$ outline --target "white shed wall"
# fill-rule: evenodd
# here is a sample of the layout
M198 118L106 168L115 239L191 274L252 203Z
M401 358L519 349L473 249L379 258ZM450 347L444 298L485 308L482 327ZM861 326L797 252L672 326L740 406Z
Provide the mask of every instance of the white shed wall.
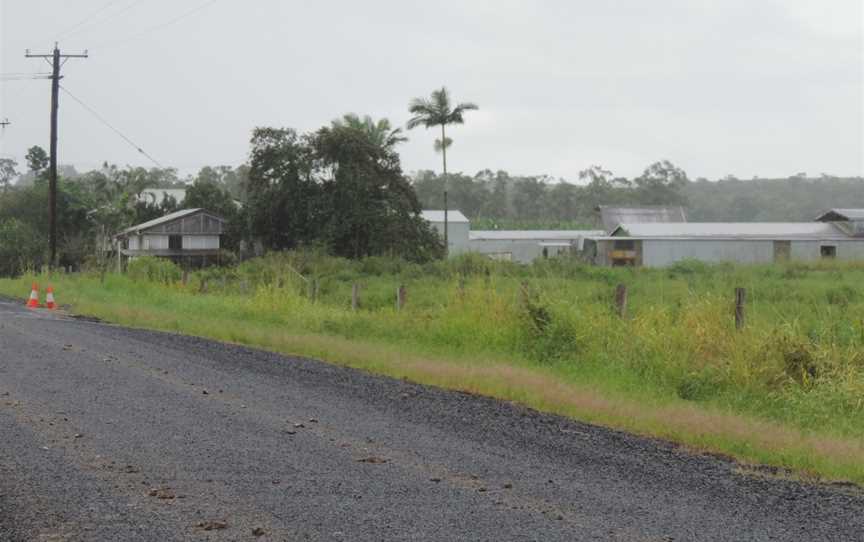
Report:
M835 243L831 243L837 246L837 260L857 260L864 261L864 238L857 238L859 239L854 239L839 241Z
M214 250L219 249L220 245L219 240L219 236L183 236L182 247L185 250Z
M451 256L463 253L469 251L469 239L470 223L466 222L448 222L448 254ZM429 222L438 233L443 241L444 235L444 222Z
M482 254L496 255L500 258L522 263L530 263L534 260L542 257L543 247L540 240L490 240L474 239L469 242L469 247L470 251ZM551 246L547 248L548 257L552 257L562 253L569 253L569 247L557 247ZM507 254L511 255L509 257L503 256Z
M754 264L759 263L772 263L774 255L773 240L694 240L642 239L642 265L646 267L663 267L685 259L694 259L706 262L733 262Z
M143 239L141 250L167 250L169 247L169 239L167 235L144 235L140 237Z

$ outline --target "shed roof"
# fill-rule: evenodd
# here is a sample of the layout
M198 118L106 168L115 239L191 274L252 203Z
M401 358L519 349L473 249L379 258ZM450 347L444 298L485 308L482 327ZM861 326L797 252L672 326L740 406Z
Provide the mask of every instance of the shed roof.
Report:
M818 221L864 221L864 209L842 208L835 208L827 211L815 219Z
M433 223L443 223L445 210L422 210L420 214L422 218ZM469 223L468 218L458 210L447 210L448 218L448 223Z
M163 216L128 228L117 235L121 236L136 232L139 232L153 228L165 223L171 222L201 212L207 212L206 210L199 208L194 209L186 209L167 214ZM209 214L218 220L224 222L224 219L215 215Z
M542 241L575 240L582 238L600 235L604 235L606 232L599 230L483 230L479 231L471 231L469 234L469 240L519 240Z
M598 206L602 226L606 232L611 232L619 225L623 223L682 223L687 222L686 216L683 206L648 206L632 207Z
M726 238L789 239L844 239L850 237L830 223L821 222L786 223L774 223L754 222L750 223L630 223L622 224L610 233L614 236L623 236L635 238Z

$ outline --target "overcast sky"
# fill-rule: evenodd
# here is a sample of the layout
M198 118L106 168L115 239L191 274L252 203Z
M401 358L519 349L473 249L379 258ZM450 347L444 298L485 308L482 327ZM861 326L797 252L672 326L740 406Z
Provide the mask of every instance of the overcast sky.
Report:
M408 101L445 84L457 100L478 102L481 111L468 113L466 125L451 130L454 144L447 160L452 170L471 174L486 168L520 174L547 174L575 181L579 171L595 163L629 178L656 160L669 159L694 178L789 176L796 173L864 175L864 17L861 0L539 0L387 1L267 0L0 0L0 116L13 122L0 137L0 154L20 160L30 145L48 146L50 86L49 80L11 80L12 74L48 71L45 61L24 58L24 49L48 53L56 39L64 53L89 49L90 59L70 59L63 68L63 85L165 166L191 172L204 165L238 165L247 159L249 134L255 126L282 126L311 131L348 111L388 118L396 125L405 125ZM120 165L153 164L69 97L61 93L59 160L85 170L106 161ZM440 169L440 157L433 152L434 133L420 128L409 133L410 141L401 147L404 170Z

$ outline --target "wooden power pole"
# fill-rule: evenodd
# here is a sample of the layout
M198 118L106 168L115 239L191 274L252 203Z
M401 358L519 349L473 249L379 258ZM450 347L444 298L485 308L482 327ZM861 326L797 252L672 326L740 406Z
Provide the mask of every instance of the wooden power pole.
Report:
M46 60L51 59L52 70L51 119L49 177L49 237L50 263L52 267L57 265L57 219L56 215L57 193L57 152L58 130L59 88L59 83L61 78L60 71L62 65L68 58L88 58L87 50L82 54L62 54L56 42L52 54L31 54L28 48L25 52L25 58L42 58Z

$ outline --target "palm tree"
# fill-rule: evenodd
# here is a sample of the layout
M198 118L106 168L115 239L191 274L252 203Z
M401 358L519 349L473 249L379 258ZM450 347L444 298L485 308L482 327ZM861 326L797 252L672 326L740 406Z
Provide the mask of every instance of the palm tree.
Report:
M444 230L445 250L449 250L448 238L447 172L447 160L446 156L447 148L451 146L453 140L446 136L445 127L452 124L464 124L463 116L466 111L479 109L476 104L468 102L459 104L454 107L446 87L433 91L430 98L414 98L409 105L409 112L414 116L407 122L406 127L410 129L423 125L426 129L441 126L441 139L435 141L435 150L442 152L443 162L444 192Z
M409 140L402 133L401 128L392 128L389 120L385 118L380 119L376 123L371 116L367 115L361 119L357 114L353 113L344 114L341 119L337 119L331 122L334 128L349 128L358 130L364 133L374 145L384 150L390 151L398 144Z

